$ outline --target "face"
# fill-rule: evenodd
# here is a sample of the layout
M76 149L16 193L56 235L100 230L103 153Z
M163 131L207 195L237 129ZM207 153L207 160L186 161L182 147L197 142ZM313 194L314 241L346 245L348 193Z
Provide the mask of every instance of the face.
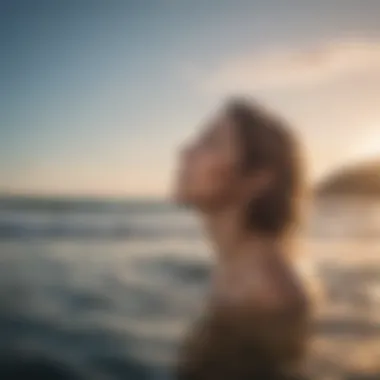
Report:
M233 122L226 117L222 115L213 119L201 132L198 138L186 145L180 153L178 175L176 179L176 187L175 195L178 202L203 210L218 207L230 202L234 202L239 196L239 191L242 185L241 181L243 180L239 166L240 159L239 150L239 146Z

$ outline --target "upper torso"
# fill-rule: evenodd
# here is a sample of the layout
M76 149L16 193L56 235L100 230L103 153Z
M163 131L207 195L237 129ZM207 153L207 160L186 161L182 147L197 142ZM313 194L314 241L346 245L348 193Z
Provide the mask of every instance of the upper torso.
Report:
M306 298L294 274L282 262L256 263L242 260L234 265L217 268L215 274L207 309L204 316L192 330L185 345L179 371L181 380L211 380L215 379L238 380L253 379L264 376L268 379L286 379L298 370L304 350L304 345L307 338L308 314Z

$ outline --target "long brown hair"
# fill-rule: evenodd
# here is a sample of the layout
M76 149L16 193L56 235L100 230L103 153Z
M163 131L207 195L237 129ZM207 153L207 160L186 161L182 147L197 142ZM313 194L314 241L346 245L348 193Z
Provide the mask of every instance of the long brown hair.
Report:
M256 103L239 99L232 99L226 105L227 115L235 122L239 142L242 147L242 171L247 172L263 169L272 171L274 180L270 187L257 198L252 199L248 206L246 220L249 228L277 237L285 234L299 225L301 192L304 188L303 183L303 172L301 156L298 142L294 133L290 129L286 122Z

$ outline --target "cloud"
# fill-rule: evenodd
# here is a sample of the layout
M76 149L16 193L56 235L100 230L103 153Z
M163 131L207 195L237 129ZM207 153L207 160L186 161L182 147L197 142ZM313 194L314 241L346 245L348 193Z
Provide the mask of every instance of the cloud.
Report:
M268 90L289 89L328 83L334 80L361 73L365 73L369 70L380 70L380 42L358 41L337 41L308 49L295 49L249 54L229 59L216 65L208 70L203 70L199 67L187 65L185 72L186 77L197 88L204 93L215 95L223 95L227 93L239 92L248 93L260 90Z

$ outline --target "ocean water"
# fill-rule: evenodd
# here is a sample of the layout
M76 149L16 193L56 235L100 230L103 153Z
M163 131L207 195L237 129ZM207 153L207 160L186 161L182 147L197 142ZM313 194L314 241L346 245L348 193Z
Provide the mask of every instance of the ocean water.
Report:
M164 202L88 200L4 198L0 200L0 379L34 376L40 379L70 378L97 379L166 380L171 378L171 371L179 341L191 321L200 312L213 256L205 243L194 215ZM380 344L378 297L380 302L380 208L377 203L334 202L314 204L305 228L301 233L303 247L296 265L307 282L318 305L317 345L320 351L313 360L314 369L320 378L334 373L338 380L343 373L376 372L376 358L363 369L363 360L354 368L345 368L347 355L332 361L330 351L349 347L350 343L362 347L360 359L375 350L367 345Z

